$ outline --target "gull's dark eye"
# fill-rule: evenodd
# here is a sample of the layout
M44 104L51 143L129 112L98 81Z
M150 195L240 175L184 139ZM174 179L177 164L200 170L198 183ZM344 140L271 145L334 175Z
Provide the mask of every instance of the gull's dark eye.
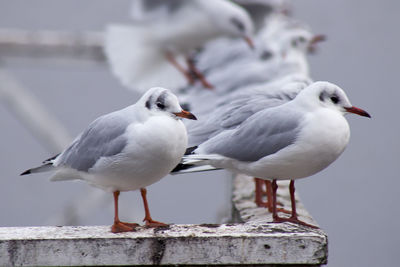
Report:
M266 50L262 52L260 56L260 58L263 60L267 60L269 59L274 55L269 51Z
M156 104L158 108L163 109L165 108L165 105L160 102L157 102Z
M230 22L235 25L235 26L239 31L243 32L245 29L245 27L243 23L238 19L234 17L230 19Z
M331 101L335 104L337 104L339 102L339 98L337 96L334 96L330 97Z
M302 35L301 38L300 36L298 40L303 43L304 42L306 42L306 40Z
M319 95L319 97L320 101L324 102L325 98L324 100L324 94L322 91Z

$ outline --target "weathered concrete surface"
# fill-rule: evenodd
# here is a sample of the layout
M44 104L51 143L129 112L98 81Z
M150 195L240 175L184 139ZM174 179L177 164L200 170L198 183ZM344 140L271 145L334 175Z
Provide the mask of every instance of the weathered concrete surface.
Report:
M116 234L110 233L110 226L62 227L6 227L0 228L0 266L48 266L61 265L65 266L78 265L227 265L239 264L246 265L260 264L266 266L274 266L278 264L311 265L317 265L325 264L327 260L327 236L322 230L310 228L289 223L267 223L273 220L271 214L264 208L257 208L254 202L253 178L238 175L234 179L233 188L233 203L239 219L245 223L189 225L173 225L157 229L138 228L136 232ZM280 183L279 195L278 200L283 203L285 208L290 209L290 204L287 191L287 183ZM302 205L298 203L299 212L301 219L316 225Z
M238 214L237 221L257 223L256 222L264 223L272 221L272 214L265 208L257 207L254 201L255 198L254 181L253 177L249 177L244 175L238 175L233 178L233 193L232 197L233 207ZM291 211L291 205L289 191L289 181L278 181L277 201L281 204L279 207ZM297 212L301 220L313 225L318 226L317 223L306 210L300 201L298 196L296 193L296 200ZM289 217L289 214L279 213L279 216L284 217Z
M233 221L240 222L264 225L276 225L275 231L280 231L281 227L293 227L294 231L303 231L320 235L320 248L314 255L319 254L317 266L318 265L326 264L328 256L328 237L320 228L318 230L290 223L279 223L275 224L266 222L273 222L272 214L265 208L257 207L254 201L255 197L255 186L253 177L242 175L236 175L233 179L232 197L233 213ZM291 211L291 206L289 190L289 181L278 181L277 201L280 204L279 207ZM299 197L296 193L296 202L297 212L299 219L312 225L318 226L317 222L310 215L299 200ZM288 217L291 215L280 212L279 216L284 217ZM306 243L309 241L305 238L302 242Z
M112 234L108 226L68 227L8 227L0 228L0 266L6 266L39 265L43 266L54 265L128 265L142 264L146 265L157 264L228 264L320 264L326 258L326 237L321 231L298 227L291 224L277 224L244 223L240 224L204 225L174 225L156 230L152 229L140 228L136 232L116 234Z

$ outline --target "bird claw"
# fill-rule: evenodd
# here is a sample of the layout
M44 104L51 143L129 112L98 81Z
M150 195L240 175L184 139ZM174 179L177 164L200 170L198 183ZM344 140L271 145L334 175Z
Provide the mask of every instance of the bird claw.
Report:
M269 208L269 206L270 206L268 202L264 202L261 200L256 199L255 202L258 208L259 207Z
M300 220L296 217L282 218L284 217L274 217L273 222L274 223L290 222L292 223L301 225L316 229L319 229L319 227L312 225Z
M145 222L146 227L149 228L155 228L168 226L169 225L158 221L155 221L151 219L149 220L144 220Z
M135 228L141 226L139 224L135 223L121 222L121 223L130 227Z
M137 227L140 225L135 223L118 222L114 222L114 223L111 228L111 232L113 233L117 233L128 232L135 231L136 227Z
M274 212L273 211L273 207L272 204L267 203L269 202L264 202L260 201L262 202L256 202L258 208L259 207L267 208L270 213ZM287 210L283 208L276 208L277 213L278 212L281 212L287 214L291 214L291 211ZM276 203L279 205L283 206L282 203Z
M291 211L287 210L283 208L276 208L277 213L278 212L281 212L287 214L291 214ZM271 210L270 212L272 212ZM271 209L272 211L272 208Z

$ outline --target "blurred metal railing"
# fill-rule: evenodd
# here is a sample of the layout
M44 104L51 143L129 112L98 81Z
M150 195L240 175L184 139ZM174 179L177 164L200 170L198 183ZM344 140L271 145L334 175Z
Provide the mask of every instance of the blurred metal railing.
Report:
M47 31L27 31L16 29L0 29L0 58L6 57L33 58L39 59L64 60L93 61L91 62L104 63L105 59L103 52L103 34L99 32L75 32Z
M17 29L0 29L0 99L8 109L43 146L52 155L58 154L72 141L72 137L62 123L31 93L29 88L21 82L11 73L6 68L4 63L11 59L28 59L46 61L50 63L74 63L79 64L84 63L105 64L105 58L103 52L103 42L102 33L96 32L79 32L75 33L55 31L29 31ZM103 203L105 196L93 190L88 189L84 196L73 199L62 208L57 214L53 214L47 221L50 224L55 224L71 225L80 224L86 208Z

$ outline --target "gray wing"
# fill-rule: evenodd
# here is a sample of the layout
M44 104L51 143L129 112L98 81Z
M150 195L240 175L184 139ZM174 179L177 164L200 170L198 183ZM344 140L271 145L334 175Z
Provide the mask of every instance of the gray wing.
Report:
M238 128L224 131L200 145L196 152L208 154L217 154L243 161L256 161L265 156L270 155L294 143L300 130L299 126L301 119L301 115L296 111L286 108L282 109L283 105L276 108L264 110L257 113L249 118Z
M225 128L230 128L235 127L239 125L248 118L254 114L262 110L278 106L290 101L293 100L297 93L293 94L286 93L283 91L277 94L271 94L264 92L256 92L248 94L248 93L242 95L236 96L237 100L228 101L225 105L230 107L224 112L222 117L221 126Z
M179 10L182 6L184 4L189 1L179 0L133 0L131 10L131 15L134 21L139 22L151 22L155 20L159 20L164 18L174 13Z
M211 113L214 115L207 114L203 120L200 120L196 123L192 123L188 128L189 146L196 146L217 135L226 130L236 128L253 115L263 110L281 105L293 99L301 89L297 90L288 91L288 92L283 91L278 93L274 92L270 94L262 91L249 93L246 92L238 94L230 98L224 100L217 105L218 107Z
M229 105L225 105L216 109L216 110L211 113L212 115L205 116L206 119L201 122L200 119L198 124L192 123L190 128L188 127L189 142L190 146L198 145L204 142L208 139L218 134L223 131L237 127L239 125L248 118L257 112L263 109L262 101L256 101L246 100L246 98L242 98L235 101L230 102ZM271 100L265 102L271 102ZM253 102L259 102L256 104Z
M67 166L80 171L87 171L94 166L98 159L102 157L106 157L115 155L121 152L127 144L127 140L123 135L129 123L128 121L118 116L114 112L101 117L91 123L87 129L61 154L58 162L58 166Z

